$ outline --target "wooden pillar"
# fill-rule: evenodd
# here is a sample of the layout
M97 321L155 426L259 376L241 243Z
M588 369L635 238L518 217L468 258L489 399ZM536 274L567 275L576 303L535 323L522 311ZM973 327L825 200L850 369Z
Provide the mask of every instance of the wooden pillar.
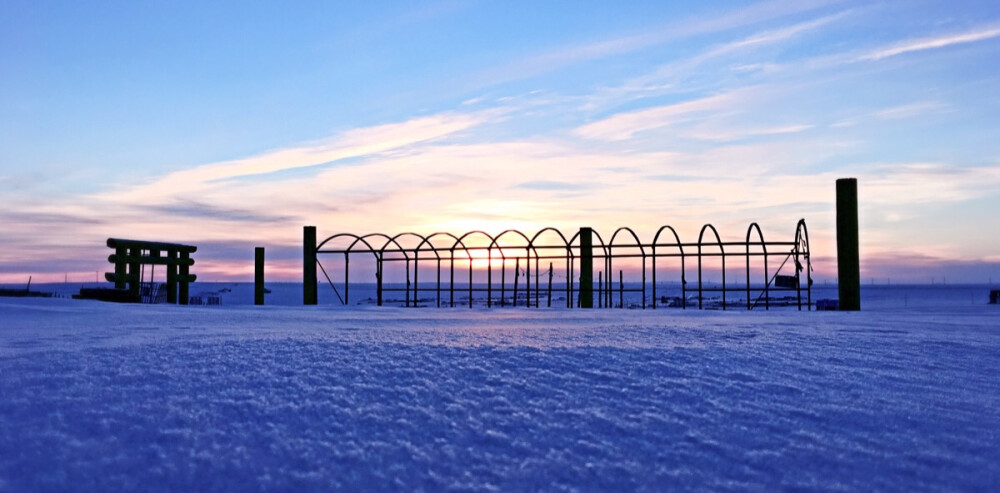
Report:
M580 229L580 279L579 306L582 308L593 308L593 233L592 228L584 227Z
M254 295L254 301L255 305L264 305L265 292L264 281L264 273L265 251L264 247L255 247L255 271L254 280L255 284Z
M186 251L180 252L178 283L178 302L182 305L188 305L190 297L189 284L193 280L190 274L190 253Z
M141 271L140 272L141 265L138 259L142 255L142 250L138 248L128 248L127 255L129 257L127 279L128 277L128 288L131 295L137 299L140 297Z
M857 180L853 178L845 178L836 180L837 212L836 216L837 232L839 310L854 311L860 310L860 284L858 207Z
M303 232L303 301L304 305L316 305L318 301L317 295L316 242L316 226L305 226Z
M115 286L116 289L125 289L127 286L127 276L128 270L125 258L127 255L127 249L123 247L116 247L115 252Z
M167 251L168 262L166 266L167 270L166 274L167 296L167 303L176 304L177 302L177 275L178 251L171 249Z

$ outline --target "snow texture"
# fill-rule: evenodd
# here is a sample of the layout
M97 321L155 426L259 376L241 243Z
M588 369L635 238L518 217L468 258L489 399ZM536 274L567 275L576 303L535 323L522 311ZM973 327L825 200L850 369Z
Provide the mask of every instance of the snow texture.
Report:
M0 491L375 490L435 491L810 490L994 490L1000 489L1000 328L998 307L985 305L859 312L709 312L666 310L517 310L219 306L215 307L127 306L61 299L0 299Z

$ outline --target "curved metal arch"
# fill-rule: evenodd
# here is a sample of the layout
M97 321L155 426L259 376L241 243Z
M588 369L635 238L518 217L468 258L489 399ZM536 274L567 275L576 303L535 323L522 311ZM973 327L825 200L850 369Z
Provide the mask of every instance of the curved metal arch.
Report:
M510 233L515 233L523 238L526 242L525 248L534 250L536 257L537 255L537 250L532 246L531 241L524 233L519 230L513 229L508 229L496 235L493 239L488 248L490 253L494 247L498 247L500 250L501 258L506 258L503 252L503 247L497 244L501 237ZM522 248L520 247L507 247L510 248Z
M726 255L722 240L716 228L711 224L705 224L700 231L697 245L698 251L698 293L699 309L703 309L703 287L702 266L703 262L702 247L707 245L704 242L704 235L706 230L711 229L716 238L716 245L720 248L722 269L721 275L722 279L722 309L726 310L726 276L725 261Z
M752 222L747 229L746 238L746 283L747 311L752 309L751 301L750 258L750 242L752 232L756 229L763 253L764 271L764 283L763 294L765 301L765 309L769 309L769 291L770 281L768 273L768 266L767 245L760 227L757 222Z
M561 247L565 248L566 276L567 281L565 287L567 308L572 308L573 276L573 263L575 256L572 251L572 247L571 240L567 240L562 231L554 227L544 227L533 235L529 243L536 253L536 278L539 271L537 267L537 247L536 242L547 232L555 233L563 243ZM538 305L538 295L539 283L536 282L536 308ZM551 306L551 291L548 302Z
M663 245L668 247L673 246L679 249L681 256L681 272L682 308L686 310L686 267L684 247L676 230L671 225L663 225L657 231L655 235L651 246L652 252L652 305L655 310L657 297L656 292L656 249L658 245L659 237L666 228L672 233L675 239L675 245Z
M506 256L503 251L504 247L499 245L499 241L504 235L513 234L519 235L526 242L524 247L526 253L525 257L527 266L527 271L530 275L530 258L533 248L530 240L522 231L515 229L507 229L495 236L487 248L487 306L492 307L493 281L493 250L495 247L499 249L502 264L501 271L501 306L505 305L505 287L506 265ZM530 306L530 277L528 279L529 304ZM534 250L536 260L538 256L537 249ZM517 246L518 247L507 247L519 249L523 247ZM514 302L516 307L516 289Z
M658 242L659 237L665 229L669 229L673 235L676 241L675 246L679 247L683 253L683 246L680 239L678 234L672 226L668 225L665 225L660 227L654 237L653 241L654 247ZM669 244L664 246L670 246Z
M563 242L568 251L570 248L570 242L566 240L565 236L559 229L552 227L545 227L537 232L531 239L528 243L533 245L536 240L545 232L550 231L556 233L560 238Z
M796 255L795 261L797 272L802 269L801 265L798 260L798 255L802 254L806 262L807 294L807 310L811 310L812 305L811 296L812 279L811 274L812 271L808 232L804 217L798 221L796 227L794 251ZM798 308L801 312L801 283L798 283L797 296L798 294Z
M614 242L619 233L624 232L630 233L635 241L635 245L618 245L622 247L636 246L640 248L640 252L645 256L645 250L643 246L636 233L629 227L619 227L612 235L609 241L609 247L615 247Z
M489 238L491 242L495 239L493 236L481 230L473 230L465 233L456 239L456 242L452 245L451 250L454 251L457 247L460 242L462 244L462 248L468 252L470 247L467 247L464 242L464 240L472 235L476 234L480 234ZM471 261L472 259L471 254L468 254Z
M611 236L608 247L609 255L606 263L608 275L608 285L607 296L610 297L611 282L611 278L610 274L613 269L613 249L616 245L614 243L618 235L623 232L626 232L632 236L635 241L635 245L617 245L620 247L638 247L642 260L642 305L645 309L646 297L646 264L647 254L637 234L629 227L619 227ZM624 309L623 294L623 280L620 279L619 292L619 303Z
M385 244L378 252L366 239L374 237L379 237L388 238L388 236L380 233L372 233L361 236L349 233L338 233L327 238L316 247L314 257L317 263L329 282L333 286L332 281L327 274L318 259L319 251L327 242L342 237L346 237L354 239L347 248L343 252L345 256L344 281L344 297L341 301L346 305L349 301L349 255L355 246L360 242L365 245L375 258L379 286L381 283L381 275L382 251L385 247Z
M698 241L699 246L704 244L703 240L705 231L709 229L712 231L716 238L717 244L721 245L722 241L720 236L716 228L712 224L708 223L701 228Z
M340 237L347 237L355 239L348 247L346 251L350 252L359 241L363 243L368 247L369 251L377 256L378 254L375 248L365 239L372 236L379 235L378 233L361 236L349 233L339 233L324 239L324 241L317 245L316 249L317 253L328 242L336 239Z
M454 263L455 259L454 252L460 243L465 251L469 261L468 291L469 299L469 308L473 307L473 259L470 248L464 244L464 240L474 234L479 234L484 236L489 239L492 243L494 239L493 236L481 230L473 230L465 233L456 239L455 243L450 247L451 261L450 271L452 291L451 292L450 306L454 307Z
M808 230L804 219L800 219L797 224L796 229L796 233L795 240L797 244L803 239L806 252L808 252L809 248Z
M406 262L406 269L407 281L405 291L406 295L405 300L406 306L409 306L410 292L410 263L411 259L406 255L406 251L413 252L413 286L412 284L414 302L413 306L417 307L419 298L419 259L420 247L428 241L427 237L418 233L412 232L404 232L396 234L389 240L403 251ZM420 239L417 247L413 248L406 248L402 247L398 240L407 236L411 236ZM440 254L435 250L430 250L435 254L436 260L440 260ZM385 249L389 243L388 241L383 247L381 254L384 255Z
M437 291L436 303L439 308L441 304L441 266L442 258L431 240L437 236L445 236L457 241L458 239L455 235L447 232L436 232L427 236L415 249L415 259L420 250L425 244L430 245L431 250L435 254L437 262ZM454 248L449 249L449 258L452 262L451 268L453 269ZM415 280L417 277L417 270L415 266ZM416 289L417 287L415 283L415 295L417 294ZM452 275L452 285L453 283L453 273Z
M600 246L603 252L604 257L608 255L607 247L605 242L601 236L598 231L592 229L592 233L596 239L600 242ZM572 247L573 243L576 242L579 237L579 231L573 235L568 243L569 246ZM593 246L597 246L596 244Z
M412 232L403 232L395 235L390 238L388 242L384 246L383 244L382 253L384 253L384 249L387 247L390 242L394 243L398 246L400 250L415 251L415 249L402 247L398 240L402 237L407 236L413 236L420 239L422 244L425 240L426 242L426 237L420 234Z

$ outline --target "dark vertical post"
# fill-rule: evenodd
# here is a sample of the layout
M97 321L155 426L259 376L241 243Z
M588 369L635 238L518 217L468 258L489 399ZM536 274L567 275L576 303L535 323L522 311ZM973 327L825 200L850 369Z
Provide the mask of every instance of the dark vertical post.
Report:
M179 289L178 300L180 305L188 305L190 296L189 291L189 284L191 280L189 264L190 264L190 253L186 251L182 251L180 254L179 277Z
M540 307L539 300L540 280L539 282L539 260L538 255L536 250L535 275L535 307L538 308Z
M526 271L525 275L526 279L526 290L525 288L526 301L525 306L530 308L531 304L531 269L530 254L530 250L526 248Z
M593 308L593 232L592 228L586 227L582 227L579 232L580 238L580 301L579 303L581 308Z
M503 307L505 306L505 268L506 270L505 263L505 257L502 257L501 266L501 287L500 306Z
M142 254L142 250L138 248L128 248L128 255L130 259L128 266L128 286L131 296L136 297L140 296L141 275L140 271L141 265L138 259Z
M255 305L264 305L264 274L265 252L264 247L255 247L255 270L254 281L255 285L254 294L254 301Z
M604 290L603 289L603 280L604 278L603 274L600 270L598 273L598 291L597 289L598 297L598 308L602 308L603 306L604 295L603 294Z
M652 277L652 293L651 300L653 309L656 309L656 256L655 241L652 247L652 259L651 261L652 265L652 269L651 273Z
M547 307L551 307L552 295L552 290L553 268L553 264L554 263L550 262L548 276Z
M167 250L167 264L166 281L167 287L167 303L177 304L177 284L178 252L174 249Z
M127 271L127 265L125 259L127 252L126 248L118 246L120 247L116 247L115 276L115 289L126 289Z
M623 275L623 270L619 270L619 308L624 308L623 295L624 290Z
M377 256L376 278L377 284L377 306L383 306L383 261L381 256Z
M838 271L838 278L839 310L854 311L860 310L860 276L859 253L859 235L857 182L856 178L845 178L836 180L836 191L837 203L836 208Z
M518 284L520 272L519 263L519 257L516 257L514 282L513 289L513 297L512 306L517 307Z
M303 305L317 305L317 281L316 258L316 226L305 226L303 232Z

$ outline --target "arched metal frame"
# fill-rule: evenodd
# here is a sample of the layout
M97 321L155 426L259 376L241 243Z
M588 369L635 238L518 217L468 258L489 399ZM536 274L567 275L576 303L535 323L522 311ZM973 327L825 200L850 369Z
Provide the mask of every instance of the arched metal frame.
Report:
M804 220L798 220L793 241L767 242L758 223L750 223L743 241L725 242L712 224L702 226L696 243L684 243L674 228L668 225L659 227L651 243L644 243L630 227L617 228L607 242L594 230L592 252L581 252L579 231L569 238L557 228L547 227L530 236L512 228L494 236L482 231L471 231L459 236L443 231L425 236L411 231L392 236L376 232L362 236L339 232L315 246L316 262L344 305L350 303L350 254L371 254L375 264L377 305L383 305L385 293L402 292L402 306L422 306L421 294L421 263L433 262L436 273L432 289L436 306L455 307L455 291L467 293L470 308L480 301L485 307L508 306L508 289L513 291L509 305L539 308L545 296L545 306L552 306L554 276L562 277L567 309L580 305L576 262L588 253L602 269L594 273L598 279L595 292L599 308L626 307L625 295L641 297L641 301L627 306L658 308L658 259L679 258L680 308L688 307L687 259L695 256L697 263L697 305L699 309L738 306L728 302L727 293L745 297L745 309L772 308L774 293L794 291L794 295L781 298L784 304L793 304L802 310L804 290L806 309L811 310L812 269L807 228ZM319 255L343 255L343 298L319 259ZM709 257L720 257L721 286L706 286L703 273L703 260ZM386 262L401 262L405 269L405 286L395 287L384 283ZM727 280L727 259L744 257L745 284L735 286ZM790 259L794 272L795 288L776 286L775 280ZM613 274L616 261L635 261L631 268L620 269L617 285L618 299L615 304ZM468 262L467 281L456 282L456 263ZM542 260L549 260L548 283L543 295L542 278ZM486 281L476 285L475 262L485 260L486 267L478 270ZM769 257L786 256L779 267L772 272ZM750 257L762 257L762 270L753 267ZM515 269L513 285L506 274L512 261ZM706 299L706 293L718 293L722 300ZM561 275L555 272L556 261L564 265ZM523 292L520 284L522 264L524 275ZM332 245L348 240L347 245L338 247ZM441 276L444 268L449 270L447 278ZM798 282L805 270L805 282Z

